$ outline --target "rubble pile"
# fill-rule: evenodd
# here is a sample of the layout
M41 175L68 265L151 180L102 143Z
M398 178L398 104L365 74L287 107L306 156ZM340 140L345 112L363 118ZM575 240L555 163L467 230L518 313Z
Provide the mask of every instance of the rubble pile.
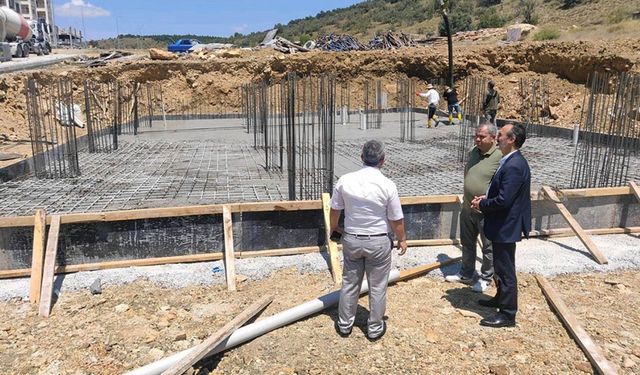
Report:
M359 42L356 38L347 34L332 34L319 37L316 41L316 47L324 51L332 51L336 52L347 51L368 50L368 47Z
M418 45L408 34L401 32L397 33L391 31L375 36L369 43L369 49L394 49L402 47L414 47Z

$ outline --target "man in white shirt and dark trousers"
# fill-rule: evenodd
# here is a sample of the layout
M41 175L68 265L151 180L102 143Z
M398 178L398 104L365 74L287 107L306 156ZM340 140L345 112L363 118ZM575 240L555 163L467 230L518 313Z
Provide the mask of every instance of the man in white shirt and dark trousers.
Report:
M440 100L440 96L438 92L437 92L432 84L427 84L427 92L423 93L416 93L416 95L425 98L428 102L428 107L427 105L428 113L427 125L430 129L432 126L432 120L435 121L435 125L437 128L438 122L436 115L436 111Z
M363 278L366 271L369 288L369 315L367 329L367 337L371 342L379 339L386 333L386 324L383 320L386 307L386 293L391 264L391 252L392 248L391 229L395 233L398 243L399 254L403 255L407 248L403 214L396 185L381 173L380 169L385 161L384 145L380 141L372 140L366 142L362 150L361 158L364 165L362 169L342 176L335 185L331 201L330 225L332 231L342 231L342 238L344 265L339 305L339 316L336 329L340 336L345 337L351 333L355 318ZM337 227L342 209L345 214L344 231Z

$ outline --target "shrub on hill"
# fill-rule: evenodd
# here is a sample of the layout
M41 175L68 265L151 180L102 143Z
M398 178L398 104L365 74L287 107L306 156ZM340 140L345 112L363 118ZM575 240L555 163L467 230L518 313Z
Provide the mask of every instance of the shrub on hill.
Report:
M559 38L560 34L558 30L550 28L542 28L533 36L533 40L540 41L547 40L551 40Z

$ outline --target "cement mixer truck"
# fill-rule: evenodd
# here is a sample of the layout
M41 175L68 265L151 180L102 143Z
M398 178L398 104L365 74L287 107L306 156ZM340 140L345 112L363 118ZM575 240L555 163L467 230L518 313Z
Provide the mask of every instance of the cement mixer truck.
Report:
M32 42L32 31L28 23L22 16L6 6L1 6L0 11L0 59L5 60L9 60L13 57L27 57L30 53Z

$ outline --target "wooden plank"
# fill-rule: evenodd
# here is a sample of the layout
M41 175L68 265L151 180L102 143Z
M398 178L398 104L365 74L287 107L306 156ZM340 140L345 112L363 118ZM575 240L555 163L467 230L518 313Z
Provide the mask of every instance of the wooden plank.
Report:
M629 181L629 186L635 196L638 201L639 203L640 201L640 187L634 182L636 181Z
M104 269L123 268L137 266L147 266L180 263L187 263L213 261L224 259L222 253L201 254L139 259L69 265L56 267L56 274L99 270ZM267 256L278 256L304 254L323 251L323 247L317 246L291 248L241 251L235 251L236 258L247 258ZM558 238L575 236L575 232L570 228L558 228L560 229L534 230L530 232L530 237L543 237ZM426 240L407 240L408 247L437 246L460 245L460 239L430 239ZM620 234L635 234L640 233L640 227L627 227L625 228L602 228L585 230L586 234L597 235ZM22 268L24 269L6 270L0 271L0 279L5 279L29 276L32 268ZM337 248L340 252L342 247L338 244Z
M458 195L434 195L432 196L418 196L400 197L400 201L402 205L434 204L455 203L459 202L458 201Z
M111 211L96 213L82 213L61 215L61 224L120 221L173 217L218 214L222 214L222 205L197 205L195 206L173 207L130 210ZM304 201L256 202L229 204L230 212L257 212L280 211L314 210L322 208L322 202L318 200ZM577 197L591 197L625 195L633 194L631 186L622 187L578 189L568 190L562 190L563 195L568 198ZM458 199L456 195L435 195L432 196L401 197L401 204L406 205L456 203ZM0 217L0 228L13 227L33 227L34 216L20 216L18 217ZM545 199L534 192L530 195L533 200ZM50 225L50 216L46 222Z
M43 272L43 277L41 293L41 298L39 308L39 315L47 318L50 314L53 295L54 271L56 259L58 244L60 225L60 216L55 214L52 218L49 230L46 248L45 262Z
M608 262L607 258L603 255L585 232L578 222L576 221L568 210L558 198L555 192L549 186L542 186L541 190L555 205L565 220L574 231L578 237L599 264L607 264Z
M588 334L582 327L574 315L567 307L563 301L554 289L543 276L536 275L536 279L543 293L567 329L583 351L599 374L609 375L617 373L616 369L607 361L598 345L592 340Z
M610 196L627 195L632 194L631 188L628 186L623 186L621 187L591 188L579 189L566 189L560 190L563 196L567 198L601 197ZM531 195L532 200L541 200L545 199L544 194L540 194L536 192L532 192Z
M427 239L425 240L408 240L407 243L408 247L433 246L440 246L455 245L460 244L460 239Z
M224 264L226 281L228 290L232 291L236 290L235 254L234 251L233 230L232 225L232 215L229 207L225 205L223 208L223 216L224 238L225 242L224 249Z
M336 285L340 285L342 280L342 268L340 263L340 259L338 253L337 244L333 241L330 240L330 234L331 230L330 223L330 197L328 193L322 193L322 202L324 223L325 231L325 240L326 242L330 260L331 272L333 280Z
M305 254L317 252L321 252L323 248L319 246L310 246L306 247L287 248L279 249L260 250L242 251L235 251L236 258L252 258L257 257L280 256Z
M161 374L164 375L179 375L184 373L188 370L197 362L206 356L212 350L225 340L236 330L246 323L250 319L263 310L273 301L273 296L268 295L261 298L244 310L236 317L197 346L187 355Z
M399 277L397 281L402 281L422 275L431 271L438 268L459 262L462 258L458 256L457 258L453 258L438 262L401 271Z
M222 253L210 253L206 254L201 254L151 258L102 262L72 265L58 266L54 269L56 274L101 270L106 269L134 267L135 266L148 266L169 264L201 262L221 260L223 257ZM0 279L30 276L31 268L0 271Z
M560 228L558 229L536 230L532 230L529 234L530 237L545 237L554 238L571 237L576 235L574 231L570 228ZM592 235L624 234L631 234L640 233L640 227L626 227L622 228L605 228L589 229L585 230L586 233Z
M33 240L32 255L32 260L29 299L31 303L38 303L40 299L40 294L42 285L43 269L43 265L45 252L46 238L46 212L42 209L37 209L35 215Z
M34 216L19 216L17 217L0 217L0 228L19 227L30 227L34 225Z

